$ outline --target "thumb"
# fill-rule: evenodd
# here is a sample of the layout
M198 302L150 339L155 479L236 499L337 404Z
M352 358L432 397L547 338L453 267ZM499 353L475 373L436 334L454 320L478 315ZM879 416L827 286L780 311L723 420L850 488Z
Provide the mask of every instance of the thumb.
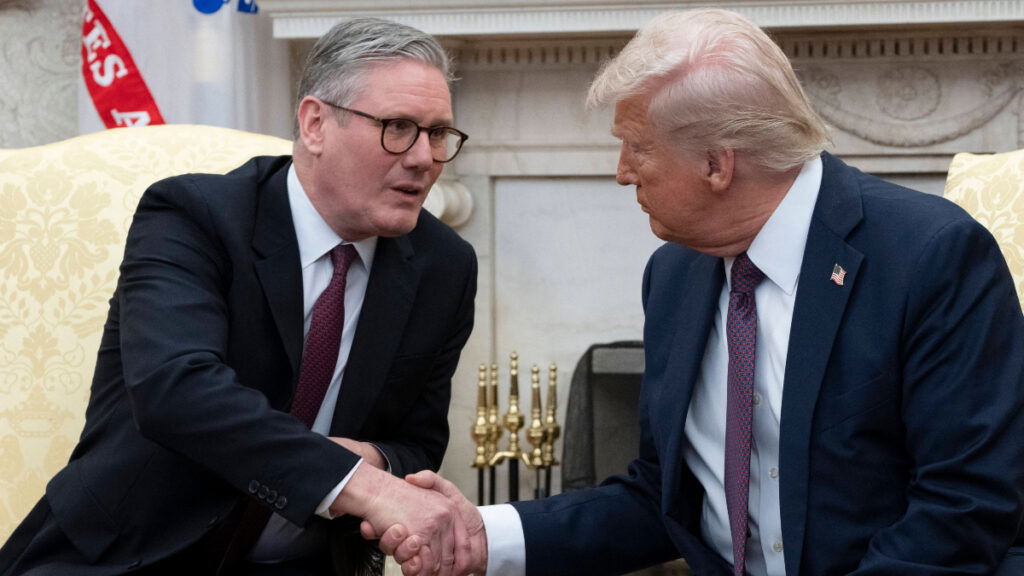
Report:
M409 483L420 488L427 489L434 489L439 482L444 480L440 476L429 470L424 470L419 472L405 476L405 480Z

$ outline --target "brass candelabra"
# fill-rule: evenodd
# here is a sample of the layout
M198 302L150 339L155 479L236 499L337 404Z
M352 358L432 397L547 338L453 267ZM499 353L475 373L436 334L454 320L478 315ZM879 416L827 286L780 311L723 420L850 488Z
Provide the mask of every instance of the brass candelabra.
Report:
M530 449L524 450L520 446L519 432L525 426L525 417L520 407L518 378L519 372L519 356L514 352L510 353L508 409L499 420L498 383L498 364L492 363L489 370L486 364L480 364L478 373L476 418L470 430L475 446L475 455L472 466L478 469L478 503L484 504L485 484L489 484L487 503L496 503L496 469L503 464L508 464L509 501L519 500L519 462L536 473L535 498L550 494L552 466L558 465L554 445L561 432L556 418L557 368L554 363L549 367L547 409L542 408L540 386L540 370L535 364L531 369L531 402L530 424L525 430ZM499 451L499 446L506 430L509 436L506 449ZM542 485L541 478L542 470L545 477Z

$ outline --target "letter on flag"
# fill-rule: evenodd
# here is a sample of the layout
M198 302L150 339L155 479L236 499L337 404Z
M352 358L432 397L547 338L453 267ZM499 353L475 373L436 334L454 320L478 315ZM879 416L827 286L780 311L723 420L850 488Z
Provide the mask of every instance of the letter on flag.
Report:
M290 103L287 43L272 38L271 23L252 0L206 0L151 2L132 0L86 0L83 17L82 40L82 78L79 102L79 132L86 133L114 127L172 123L216 125L289 138L292 124Z

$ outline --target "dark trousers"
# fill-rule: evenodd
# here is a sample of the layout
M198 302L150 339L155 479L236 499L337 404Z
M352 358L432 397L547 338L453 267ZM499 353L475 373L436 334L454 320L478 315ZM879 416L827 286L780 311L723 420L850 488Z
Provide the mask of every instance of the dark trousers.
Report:
M217 552L218 543L206 538L171 556L148 565L126 566L116 569L102 563L90 564L60 529L45 498L42 498L0 550L0 576L51 576L56 575L85 576L117 574L129 574L133 576L327 576L334 574L329 555L325 553L316 557L275 564L259 564L242 561L237 563L228 571L218 572L222 559Z

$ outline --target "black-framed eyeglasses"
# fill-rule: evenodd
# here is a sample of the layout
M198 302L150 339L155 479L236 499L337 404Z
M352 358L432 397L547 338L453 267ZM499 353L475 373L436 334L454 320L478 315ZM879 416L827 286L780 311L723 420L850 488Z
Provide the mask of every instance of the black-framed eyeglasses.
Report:
M381 126L381 145L384 150L395 155L403 154L413 147L421 132L427 132L433 160L440 163L445 163L454 159L461 149L464 142L468 139L468 135L450 126L420 126L411 120L403 118L382 118L357 110L341 106L321 99L326 105L378 122Z

